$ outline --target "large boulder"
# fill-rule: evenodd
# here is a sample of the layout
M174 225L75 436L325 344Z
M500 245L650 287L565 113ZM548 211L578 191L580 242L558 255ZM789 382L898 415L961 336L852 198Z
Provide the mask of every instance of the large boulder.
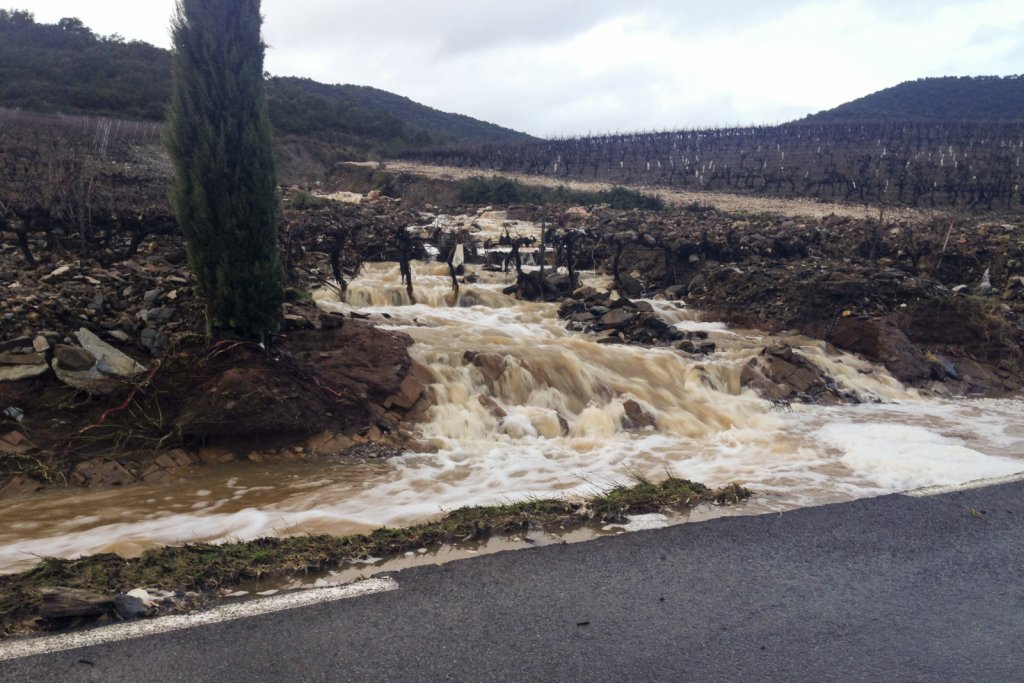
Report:
M860 354L872 361L883 364L896 378L904 382L917 382L929 378L932 373L931 365L925 355L890 318L873 318L847 317L838 319L828 340L840 348Z
M855 401L856 397L840 391L833 379L822 372L819 368L788 346L774 346L765 348L759 356L750 360L743 368L740 376L741 385L752 388L765 398L777 402L790 402L794 401L833 404L842 400Z

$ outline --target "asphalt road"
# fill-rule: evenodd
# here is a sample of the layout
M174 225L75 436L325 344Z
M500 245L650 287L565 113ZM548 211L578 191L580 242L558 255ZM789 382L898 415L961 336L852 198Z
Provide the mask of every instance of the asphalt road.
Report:
M395 573L398 590L115 643L0 662L0 681L569 681L1024 681L1024 481L930 497L891 496L773 515L722 519L568 545L504 553Z

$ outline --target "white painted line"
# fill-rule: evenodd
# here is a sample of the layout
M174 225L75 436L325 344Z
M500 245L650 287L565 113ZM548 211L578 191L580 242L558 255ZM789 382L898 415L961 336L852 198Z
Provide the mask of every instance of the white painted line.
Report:
M125 623L79 632L46 637L15 640L7 642L0 641L0 661L85 647L96 646L111 642L142 637L199 626L244 618L316 604L394 590L398 588L397 582L391 577L369 579L337 587L286 592L268 598L225 605L204 611Z
M957 485L944 485L928 487L905 492L902 494L912 497L925 497L967 490L971 490L985 487L995 485L1024 481L1024 472L1002 477L976 480Z

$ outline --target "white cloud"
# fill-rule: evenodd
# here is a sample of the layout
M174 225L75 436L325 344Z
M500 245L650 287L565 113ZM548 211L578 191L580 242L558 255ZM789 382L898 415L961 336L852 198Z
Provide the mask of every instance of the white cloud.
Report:
M628 4L613 0L454 0L428 3L421 0L393 0L380 6L353 0L263 0L268 70L275 74L307 76L321 81L372 85L447 111L454 111L540 135L632 129L654 129L790 120L907 80L934 75L1003 74L1019 72L1024 46L1024 2L1005 0L804 0L634 1ZM26 0L41 22L76 15L100 34L116 33L165 45L173 0L127 3L104 0Z

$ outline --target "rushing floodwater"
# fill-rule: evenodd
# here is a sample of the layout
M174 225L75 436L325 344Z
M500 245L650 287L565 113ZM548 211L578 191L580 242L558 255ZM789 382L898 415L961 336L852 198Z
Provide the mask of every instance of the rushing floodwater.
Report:
M408 333L417 341L410 352L433 373L435 406L419 430L436 452L361 463L234 464L205 470L182 484L99 490L54 491L0 503L0 572L34 563L41 556L72 556L103 551L134 553L154 544L245 539L266 535L321 532L346 533L426 519L458 506L513 501L528 496L578 496L627 481L637 473L657 479L668 473L716 486L738 481L756 491L756 497L739 508L722 508L724 514L777 511L915 488L1006 475L1024 470L1024 402L1016 399L928 401L905 389L884 371L848 354L830 355L822 343L798 337L768 338L697 320L687 311L668 302L652 301L661 316L683 329L706 329L720 350L709 358L696 358L671 350L597 344L581 333L568 332L556 316L557 305L520 302L499 293L513 276L479 272L479 283L463 286L456 302L444 265L416 265L416 305L409 305L395 265L377 264L351 285L348 304L320 292L320 305L342 311L359 310L385 326ZM800 406L781 412L739 385L740 368L768 343L788 343L868 403L837 407ZM635 400L657 420L656 428L623 430L624 401ZM490 379L463 358L465 350L499 355L502 374ZM507 415L498 419L480 397L492 398Z

